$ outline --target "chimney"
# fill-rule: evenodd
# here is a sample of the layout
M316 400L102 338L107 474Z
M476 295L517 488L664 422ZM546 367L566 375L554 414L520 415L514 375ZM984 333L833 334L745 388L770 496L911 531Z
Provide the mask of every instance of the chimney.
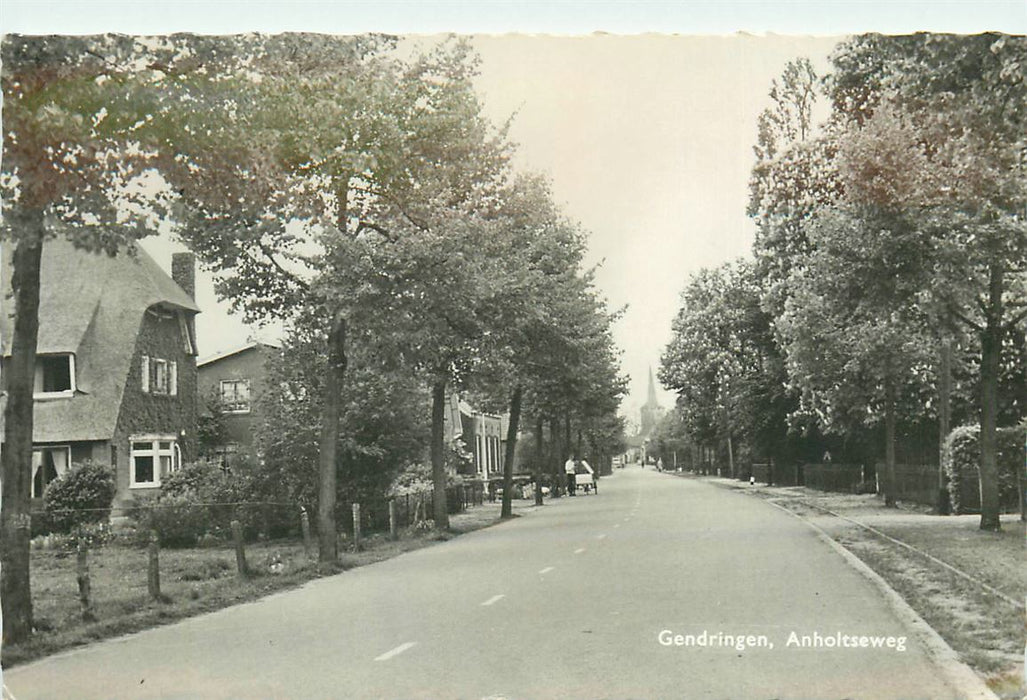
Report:
M189 251L182 253L174 253L172 256L172 278L189 296L195 300L195 255Z

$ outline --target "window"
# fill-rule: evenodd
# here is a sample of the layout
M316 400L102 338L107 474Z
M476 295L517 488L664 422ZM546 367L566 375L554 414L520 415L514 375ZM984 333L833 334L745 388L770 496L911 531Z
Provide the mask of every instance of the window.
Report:
M160 487L162 477L178 470L181 461L180 450L173 436L137 436L130 439L130 488Z
M250 389L248 380L220 380L220 398L226 412L233 413L246 413L250 412Z
M67 470L70 460L70 446L52 447L34 449L32 455L32 498L41 498L47 485Z
M69 396L73 394L75 387L74 356L69 354L61 354L57 355L39 355L36 362L33 391L35 396L44 398L48 397Z
M143 355L142 360L141 374L142 382L142 392L151 394L177 396L177 362Z

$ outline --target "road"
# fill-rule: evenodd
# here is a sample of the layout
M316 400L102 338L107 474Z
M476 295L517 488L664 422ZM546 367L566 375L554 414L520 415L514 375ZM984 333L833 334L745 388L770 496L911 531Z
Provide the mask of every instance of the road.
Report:
M243 605L5 671L4 680L16 700L154 698L493 698L957 698L911 633L884 603L879 592L801 522L766 503L692 480L630 467L602 480L600 494L561 499L519 519ZM859 637L892 637L898 648L828 648L841 632L845 644L860 644ZM793 631L799 643L804 635L819 647L788 644Z

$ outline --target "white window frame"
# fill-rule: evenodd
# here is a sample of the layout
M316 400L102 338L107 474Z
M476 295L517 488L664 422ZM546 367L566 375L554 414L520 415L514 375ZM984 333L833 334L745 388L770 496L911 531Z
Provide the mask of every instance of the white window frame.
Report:
M70 388L65 390L53 391L34 391L33 396L34 399L46 399L67 398L73 396L77 388L75 356L73 353L49 353L38 355L33 377L33 383L35 384L36 376L42 372L42 366L39 361L45 358L60 357L68 358L70 377Z
M252 396L250 392L250 383L249 379L223 379L219 381L219 397L225 413L236 414L247 414L251 412L251 408ZM226 401L225 396L225 386L228 384L243 384L246 388L247 398L244 408L233 408L231 403Z
M141 390L145 393L160 396L177 396L177 361L143 355L141 368L142 382ZM162 387L157 381L162 371L164 375L164 382Z
M177 471L181 465L181 452L175 435L159 434L150 434L146 435L137 435L129 437L129 487L133 489L152 488L159 488L161 484L161 472L160 457L167 457L171 459L169 473ZM136 477L136 465L135 460L137 456L153 457L153 480L148 482L137 482ZM137 443L150 443L149 449L137 449ZM161 449L159 444L163 442L171 443L169 449Z
M36 472L38 468L42 468L42 462L37 466L35 463L35 454L47 451L54 451L63 450L66 454L66 458L64 466L65 472L71 467L71 449L70 445L44 445L40 446L33 446L32 456L33 465L30 484L30 492L32 498L42 498L42 493L35 494L35 482ZM58 479L62 474L62 472L58 472ZM45 492L45 484L43 488Z

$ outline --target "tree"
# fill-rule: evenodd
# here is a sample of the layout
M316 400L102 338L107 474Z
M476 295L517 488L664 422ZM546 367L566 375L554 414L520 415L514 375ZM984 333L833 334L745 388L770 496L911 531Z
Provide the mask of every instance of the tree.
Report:
M24 640L32 632L32 607L29 571L29 514L33 420L33 379L38 332L40 266L43 244L50 237L65 236L86 252L127 255L136 239L152 231L156 202L144 195L139 183L152 168L153 152L139 146L135 130L148 119L150 99L162 89L162 77L147 67L152 54L133 38L124 36L34 37L7 35L2 43L3 137L3 218L2 239L13 246L14 331L10 343L11 360L5 367L7 395L2 463L3 494L0 506L0 596L3 606L3 639L10 644Z
M999 529L999 508L995 442L1003 337L1015 331L1027 313L1027 229L1025 225L1024 128L1027 92L1022 69L1027 63L1027 39L990 34L965 37L928 35L904 37L859 36L847 42L837 51L833 96L838 109L856 126L874 122L879 112L904 115L918 136L919 158L905 164L887 160L893 152L889 138L865 139L865 148L851 159L874 188L864 192L916 211L920 227L932 234L927 248L925 287L937 305L976 336L980 345L980 387L982 530ZM887 178L872 176L900 171L915 197L896 201L891 189L879 187Z
M200 76L178 83L180 100L205 106L191 118L168 119L147 132L166 156L166 176L182 197L183 236L203 261L220 273L218 291L253 319L292 318L309 308L332 320L325 329L331 341L319 453L322 484L319 505L320 558L326 562L335 560L334 511L335 448L339 439L337 402L347 368L346 335L365 332L353 327L352 314L377 304L365 317L380 323L400 293L378 274L375 260L394 253L408 262L424 255L439 255L448 224L461 225L459 215L488 200L506 162L506 143L481 116L471 81L476 63L465 42L450 42L405 61L396 56L394 39L379 37L284 36L231 38L228 55ZM438 484L436 509L445 507L444 474ZM211 121L211 113L227 117ZM440 444L433 451L442 459Z

